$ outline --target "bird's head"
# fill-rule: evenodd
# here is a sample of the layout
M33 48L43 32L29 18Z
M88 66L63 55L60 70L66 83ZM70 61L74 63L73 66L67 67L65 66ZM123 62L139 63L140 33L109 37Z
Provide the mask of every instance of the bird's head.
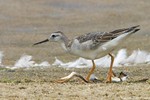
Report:
M50 38L49 36L49 41L55 41L53 42L57 41L55 42L61 42L62 41L64 36L63 32L59 31L51 33Z
M42 41L38 42L32 45L36 45L50 41L53 42L62 42L65 36L64 36L63 32L59 31L55 32L54 32L50 34L49 38L46 39Z

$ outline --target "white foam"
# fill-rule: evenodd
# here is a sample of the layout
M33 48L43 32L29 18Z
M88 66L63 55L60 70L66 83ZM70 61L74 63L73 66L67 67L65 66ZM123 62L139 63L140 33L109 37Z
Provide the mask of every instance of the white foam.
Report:
M17 60L14 66L14 68L19 68L26 67L30 67L34 66L35 62L33 61L32 60L32 56L28 55L22 55L18 61Z
M37 66L42 67L47 67L52 66L48 63L50 62L44 61L39 64L36 63L32 66L36 66L35 67Z
M123 61L121 62L125 65L134 65L142 63L146 63L150 62L150 53L149 53L145 51L138 50L134 50L130 56Z
M63 64L63 62L58 59L57 58L56 56L55 59L55 60L53 64L51 65L55 66L59 66Z
M115 58L114 63L114 67L127 66L133 65L146 64L150 64L150 53L142 50L135 50L131 53L132 54L128 56L126 49L123 49L119 50L116 56L114 55ZM40 63L36 63L36 62L32 60L32 56L30 55L23 55L18 59L20 60L17 60L13 67L6 67L9 68L23 68L36 67L40 66L41 67L47 67L52 66L48 63L50 62L44 61ZM80 58L73 61L64 63L64 62L59 59L55 57L55 62L51 65L56 66L67 68L80 68L91 67L92 65L92 64L91 60L85 59L80 57ZM95 60L95 63L97 67L109 67L110 65L110 60L111 62L110 56L107 55L103 57ZM2 67L2 60L4 55L2 51L0 51L0 64ZM7 66L6 64L5 66Z
M13 69L20 68L24 68L35 67L39 67L37 66L42 67L47 67L51 65L46 61L39 63L41 64L35 63L36 62L32 60L32 56L30 55L22 55L18 61L17 60L14 66L15 67L10 67Z
M116 57L115 58L114 62L114 66L119 66L123 64L122 62L127 58L127 54L126 49L123 49L119 50L119 51Z
M0 51L0 65L2 65L2 60L4 55L2 51Z

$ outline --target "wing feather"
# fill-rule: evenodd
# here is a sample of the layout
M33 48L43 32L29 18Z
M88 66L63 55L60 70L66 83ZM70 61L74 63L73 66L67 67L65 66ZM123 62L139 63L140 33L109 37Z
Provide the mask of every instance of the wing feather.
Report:
M83 44L82 43L89 41L89 40L93 42L94 43L90 44L90 48L94 48L107 42L114 39L119 36L121 35L129 32L134 33L139 30L139 25L135 26L129 28L119 29L109 32L95 32L89 33L76 37L76 38L79 42L79 43Z

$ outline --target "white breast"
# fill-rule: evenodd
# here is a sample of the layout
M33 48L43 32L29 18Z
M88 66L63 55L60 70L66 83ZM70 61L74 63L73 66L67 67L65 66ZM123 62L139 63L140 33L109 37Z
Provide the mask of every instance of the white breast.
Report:
M89 45L92 45L92 41L88 41L83 43L78 43L80 42L76 39L75 39L72 44L70 49L70 53L74 54L74 55L89 59L93 59L94 60L96 58L97 54L95 51L96 50L91 50Z

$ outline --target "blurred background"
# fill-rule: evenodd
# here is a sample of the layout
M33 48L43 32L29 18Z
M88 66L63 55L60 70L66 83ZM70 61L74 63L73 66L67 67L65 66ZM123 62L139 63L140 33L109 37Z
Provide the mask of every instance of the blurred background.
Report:
M48 60L51 64L55 60L55 56L65 61L69 61L77 58L79 58L65 53L57 43L48 43L36 46L32 46L33 43L37 42L49 37L50 33L54 32L59 30L65 33L70 39L82 34L90 32L105 31L111 31L115 29L128 27L136 25L141 25L141 30L135 34L129 39L123 43L121 47L115 50L114 53L118 51L118 49L123 48L127 48L129 53L135 50L139 49L143 50L150 51L150 34L149 36L150 28L150 0L91 0L35 0L0 0L0 51L3 51L5 56L4 55L3 64L7 65L11 65L15 63L15 61L19 59L21 55L26 54L32 55L34 60L38 62Z

